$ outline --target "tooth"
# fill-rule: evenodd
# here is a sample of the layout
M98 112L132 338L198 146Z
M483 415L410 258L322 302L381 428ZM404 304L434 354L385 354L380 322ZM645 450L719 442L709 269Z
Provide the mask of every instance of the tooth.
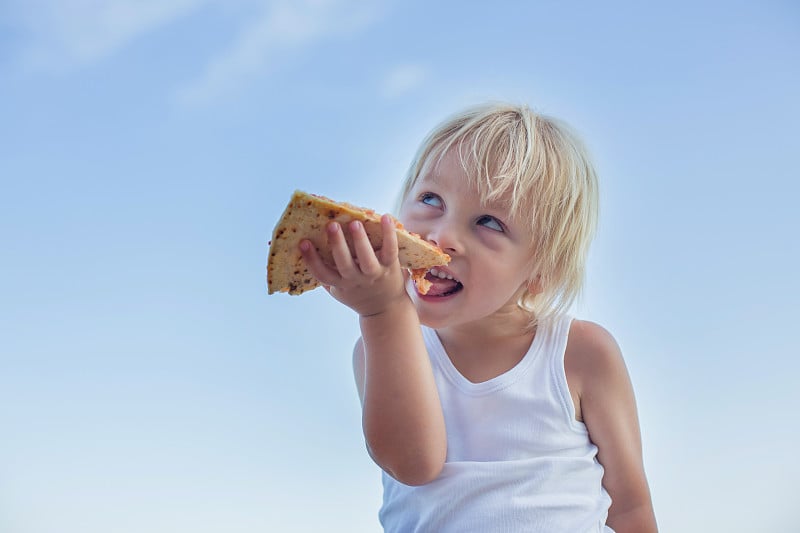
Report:
M442 271L437 268L432 268L428 271L432 276L437 277L440 279L448 279L453 280L455 279L452 275L445 273L447 272Z

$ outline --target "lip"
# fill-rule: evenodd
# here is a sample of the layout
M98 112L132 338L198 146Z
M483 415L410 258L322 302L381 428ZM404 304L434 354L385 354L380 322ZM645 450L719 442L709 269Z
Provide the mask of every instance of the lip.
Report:
M442 296L425 295L421 294L413 280L409 279L408 281L410 288L419 300L430 303L441 303L446 302L456 297L464 290L462 284L462 288L454 293ZM434 267L439 270L453 277L458 282L458 278L453 273L453 272L443 267Z
M435 296L423 295L418 292L415 287L416 295L418 299L427 303L441 303L446 302L456 297L461 291L456 292L445 296Z

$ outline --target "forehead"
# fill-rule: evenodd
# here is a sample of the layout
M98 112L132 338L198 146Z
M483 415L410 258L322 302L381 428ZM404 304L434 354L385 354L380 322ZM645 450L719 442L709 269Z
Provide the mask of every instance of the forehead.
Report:
M507 183L509 178L492 174L490 165L486 164L482 165L463 157L455 147L440 154L433 154L425 162L413 188L432 187L465 197L474 201L484 208L505 211L510 210L513 204L512 199L513 195Z
M468 176L469 170L467 166L460 158L454 149L438 154L432 154L425 162L421 169L418 181L428 184L430 183L443 186L472 186L471 181Z

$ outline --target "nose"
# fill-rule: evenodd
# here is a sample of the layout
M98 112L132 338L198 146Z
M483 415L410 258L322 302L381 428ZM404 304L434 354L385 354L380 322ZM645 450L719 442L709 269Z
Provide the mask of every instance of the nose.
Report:
M440 222L430 226L426 234L426 239L436 245L449 254L456 254L462 252L462 243L457 230L450 225L444 222Z

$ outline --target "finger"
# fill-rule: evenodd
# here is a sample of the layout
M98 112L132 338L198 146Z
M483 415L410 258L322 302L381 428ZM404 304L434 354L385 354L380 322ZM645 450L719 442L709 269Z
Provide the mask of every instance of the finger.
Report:
M302 240L300 243L300 252L307 266L309 271L318 281L324 285L332 285L341 280L341 277L336 269L332 268L325 264L312 242L308 240Z
M359 221L351 221L349 227L353 242L353 246L360 269L363 274L370 275L376 274L380 272L381 266L376 256L371 243L362 223Z
M396 224L394 219L391 215L385 214L381 217L381 224L383 243L379 255L379 260L382 265L386 266L390 266L398 261L398 244L396 232Z
M360 273L357 265L356 265L340 224L336 222L331 222L326 227L329 246L339 275L343 278L351 278Z

